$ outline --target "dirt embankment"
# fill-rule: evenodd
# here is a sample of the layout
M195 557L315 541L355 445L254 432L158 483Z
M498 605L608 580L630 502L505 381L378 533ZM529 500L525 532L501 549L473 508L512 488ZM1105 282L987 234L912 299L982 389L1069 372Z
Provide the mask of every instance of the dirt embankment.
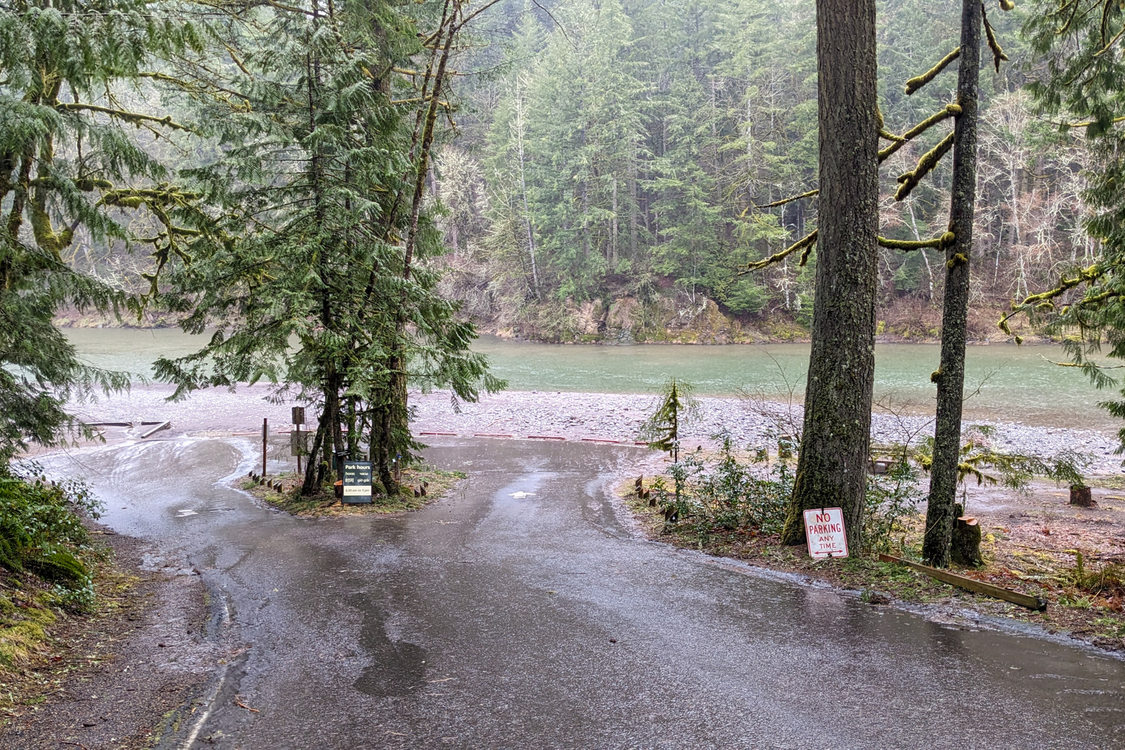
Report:
M163 732L171 730L191 711L190 702L224 655L210 632L214 627L209 598L197 573L146 543L98 527L93 534L112 552L112 564L104 565L96 579L100 602L96 615L62 621L53 630L45 651L31 664L0 678L0 748L15 750L68 747L125 749L151 747Z
M625 290L608 293L603 297L585 300L547 300L532 305L521 299L517 306L505 305L472 285L456 284L456 273L444 282L446 294L461 301L464 313L484 332L505 338L556 343L596 343L619 344L644 343L709 344L808 342L812 308L771 308L748 314L734 314L702 294L691 294L673 287L659 287L643 298ZM940 340L941 308L917 298L895 298L881 304L877 312L877 339L881 342L931 343ZM967 335L972 342L996 342L1012 340L997 324L1008 308L1006 302L976 306L968 312ZM1038 339L1022 316L1011 321L1012 330L1030 342Z

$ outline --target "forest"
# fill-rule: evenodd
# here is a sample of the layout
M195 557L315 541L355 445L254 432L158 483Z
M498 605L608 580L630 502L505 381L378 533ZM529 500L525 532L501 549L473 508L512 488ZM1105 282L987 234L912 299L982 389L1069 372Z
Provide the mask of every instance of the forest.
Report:
M771 207L773 202L817 188L815 4L793 0L503 0L474 6L450 49L449 80L425 180L445 248L426 264L445 273L439 291L463 303L463 314L488 331L550 341L728 341L805 338L811 318L815 253L802 265L794 258L753 274L745 266L792 243L817 227L815 197ZM970 337L997 338L996 319L1012 302L1054 284L1063 270L1089 264L1098 247L1084 230L1083 173L1092 163L1082 132L1040 115L1028 85L1045 74L1046 64L1020 33L1033 7L1023 4L991 18L1008 60L983 76L975 263L971 296ZM214 39L216 16L202 6L159 4L170 24L183 19L200 36L164 64L169 73L117 80L108 96L156 122L167 116L203 139L188 139L171 127L154 136L151 126L128 128L128 135L171 174L195 171L225 148L215 131L225 126L213 111L198 107L209 85L224 89L220 78L240 60L229 40ZM907 96L903 85L957 45L959 5L953 0L878 3L879 101L887 129L902 131L953 101L954 81L942 81ZM883 248L878 261L881 334L912 339L937 337L943 280L937 250L905 251ZM950 165L943 164L903 202L893 200L895 180L946 134L935 127L899 149L882 168L881 234L889 238L921 240L946 226ZM100 236L81 227L64 253L67 263L117 286L135 287L152 260L120 237ZM173 71L191 57L216 59L215 69L185 87ZM138 235L150 230L156 219L137 211L127 220ZM423 4L418 21L438 12L440 4ZM266 2L245 4L239 13L275 7ZM264 31L244 28L245 42Z
M440 150L433 175L447 247L445 289L459 298L472 318L504 334L559 341L614 340L732 341L806 336L810 319L815 252L803 266L794 257L760 272L746 273L746 266L798 240L817 226L815 197L771 207L770 203L817 188L815 4L790 0L573 0L553 3L508 0L478 19L460 57L454 107L458 137ZM1027 85L1046 68L1019 32L1030 10L1019 5L1012 12L989 15L1008 61L982 75L978 192L969 336L996 337L999 311L1056 281L1062 270L1089 263L1097 247L1084 230L1083 173L1092 160L1080 129L1060 129L1059 122L1039 115ZM959 2L878 2L879 104L887 129L900 133L953 101L955 81L950 77L907 96L903 85L957 46ZM882 332L908 338L936 337L943 280L937 250L904 251L880 249L878 288ZM948 222L950 167L944 163L903 202L893 200L897 174L907 171L950 130L937 126L898 150L882 167L881 235L894 239L919 240L940 233Z
M29 442L51 444L73 421L64 402L90 390L123 388L122 378L83 367L51 321L60 307L142 323L155 311L210 341L195 354L156 362L156 377L177 386L177 398L198 389L264 381L278 384L278 396L314 400L321 408L303 491L312 492L334 474L334 456L367 452L388 495L396 492L395 470L414 455L407 387L450 388L460 401L500 387L471 345L477 330L549 341L732 341L807 338L812 321L818 176L816 5L792 0L512 0L290 5L274 0L212 4L126 0L42 2L11 0L0 7L0 207L3 211L0 314L9 322L0 393L12 427L0 443L0 457L11 458ZM1003 1L983 13L992 63L982 77L968 336L999 336L999 313L1022 299L1053 308L1041 290L1113 281L1094 237L1110 237L1113 188L1087 190L1090 174L1113 182L1112 101L1113 64L1093 36L1081 47L1097 77L1067 90L1061 67L1074 40L1054 42L1056 21L1081 11L1075 34L1092 28L1112 50L1120 12L1113 3L1070 2L1053 11ZM878 333L906 338L937 337L946 261L933 238L948 234L952 167L943 159L959 107L956 83L931 65L955 57L961 27L957 2L876 3L878 136L892 143L879 153ZM1093 295L1070 315L1084 315L1117 296ZM1095 119L1071 128L1066 106ZM1078 329L1107 327L1082 316Z

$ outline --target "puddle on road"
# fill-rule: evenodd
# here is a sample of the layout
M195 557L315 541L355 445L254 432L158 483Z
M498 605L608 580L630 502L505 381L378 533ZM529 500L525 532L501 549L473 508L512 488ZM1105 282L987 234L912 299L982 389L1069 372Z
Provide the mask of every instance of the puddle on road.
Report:
M427 651L416 644L391 638L386 629L386 615L371 595L357 594L348 598L348 603L363 613L363 624L359 638L359 643L371 657L372 663L364 669L362 675L353 683L356 689L372 697L392 697L409 695L425 685L425 676Z

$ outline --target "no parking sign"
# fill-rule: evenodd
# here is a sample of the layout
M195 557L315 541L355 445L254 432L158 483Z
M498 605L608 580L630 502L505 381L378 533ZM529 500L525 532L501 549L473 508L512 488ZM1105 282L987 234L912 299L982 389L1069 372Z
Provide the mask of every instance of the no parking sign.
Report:
M811 509L804 511L804 517L809 554L815 559L847 557L848 552L842 508L831 508Z

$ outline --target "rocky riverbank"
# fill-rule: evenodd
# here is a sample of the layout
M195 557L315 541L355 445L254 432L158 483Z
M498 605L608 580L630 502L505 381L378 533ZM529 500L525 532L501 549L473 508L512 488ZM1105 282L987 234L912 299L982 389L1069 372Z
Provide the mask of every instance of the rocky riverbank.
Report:
M451 406L450 394L443 392L414 396L415 413L415 431L453 432L460 435L490 434L517 437L563 437L570 440L609 440L623 442L637 441L641 425L655 411L658 399L652 395L514 391L485 396L479 403L460 404L456 412ZM771 447L780 435L799 435L803 411L801 405L748 399L699 397L697 411L684 423L684 444L710 444L715 434L729 432L739 446ZM996 451L1051 457L1071 450L1089 459L1088 472L1096 476L1121 472L1121 457L1115 454L1117 442L1113 436L1099 431L1026 425L1013 422L984 423L989 429L988 441ZM932 416L881 413L873 415L872 429L873 441L878 444L915 443L932 434Z
M477 403L455 403L447 390L412 395L414 432L424 441L427 433L451 433L464 436L485 435L519 438L564 438L570 440L600 440L629 443L639 439L640 426L656 409L658 399L654 395L524 391L508 391L485 396ZM259 435L264 417L269 420L271 432L291 430L290 402L270 403L268 386L244 386L232 391L218 389L197 393L179 403L166 401L172 389L162 385L135 386L129 393L74 406L83 419L92 422L171 421L171 434L247 432ZM798 435L803 412L800 405L765 400L701 397L695 414L684 423L684 444L708 444L719 431L728 431L739 446L775 446L778 435ZM987 439L995 450L1051 457L1070 450L1090 460L1085 471L1094 477L1121 474L1121 456L1115 454L1117 438L1108 432L1023 424L1014 422L988 422ZM931 417L925 415L877 413L873 417L873 439L878 445L920 441L932 433Z

